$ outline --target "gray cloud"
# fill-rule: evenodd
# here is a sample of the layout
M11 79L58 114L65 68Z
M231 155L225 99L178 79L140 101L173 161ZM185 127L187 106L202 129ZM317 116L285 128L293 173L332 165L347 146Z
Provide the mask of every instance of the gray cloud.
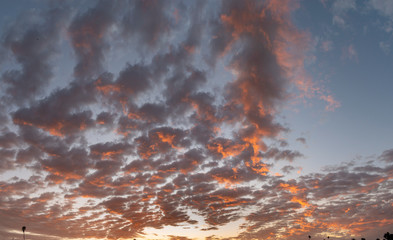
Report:
M99 1L97 5L82 14L77 15L72 21L68 29L69 34L71 38L72 44L78 61L74 69L74 74L76 78L81 79L97 76L101 74L105 51L109 49L110 45L106 42L106 35L108 28L114 23L114 8L116 8L116 4L113 4L109 1Z
M47 85L50 78L63 79L52 75L49 62L55 50L61 52L65 50L57 45L59 29L53 29L53 39L47 39L48 49L34 40L24 28L18 39L11 34L6 46L19 45L23 51L13 53L22 70L11 69L3 75L3 79L14 71L25 75L24 66L31 63L38 64L37 69L48 67L44 75L32 75L37 90L30 94L30 85L15 77L7 81L7 88L20 87L19 95L15 97L16 105L6 109L5 119L12 119L0 132L1 170L5 172L16 169L26 171L30 174L26 179L16 178L0 182L0 231L6 237L15 237L10 230L15 228L10 222L41 223L32 226L30 232L46 236L31 235L31 239L58 239L82 237L115 239L144 237L146 229L161 229L167 226L178 227L188 226L209 233L237 220L242 220L238 236L232 236L239 239L292 238L321 233L336 222L340 228L349 230L343 236L371 231L361 225L353 230L349 221L376 212L372 219L380 227L390 226L378 220L383 219L392 220L387 214L392 199L390 190L392 170L389 149L379 157L381 166L375 162L326 168L326 172L309 174L290 180L285 176L274 176L269 168L279 165L278 160L294 161L303 155L291 147L280 135L290 130L278 121L277 114L291 94L290 63L284 62L283 57L304 58L302 50L296 51L293 56L285 48L304 49L303 35L291 22L291 8L285 4L274 6L278 2L231 1L194 3L151 1L120 2L100 1L85 9L76 9L70 21L58 20L63 23L75 53L73 79L41 97L38 91ZM130 54L128 62L121 62L117 71L107 69L108 54L121 51ZM45 32L47 26L55 26L55 20L36 26L37 32ZM295 166L288 165L281 168L286 175L295 170ZM377 203L377 199L383 202L377 206L366 206L367 202ZM226 71L229 79L222 79L219 71ZM41 63L35 63L39 56L43 57ZM195 221L190 211L199 216ZM366 191L373 198L367 200ZM168 236L179 240L182 236ZM220 87L211 88L212 82ZM355 207L359 215L352 212Z
M20 66L20 68L6 70L1 77L2 82L6 83L6 89L7 95L3 96L3 99L10 103L17 104L23 104L37 97L38 94L43 94L45 88L53 77L51 61L59 46L59 41L61 32L67 21L69 14L67 9L55 9L57 8L39 13L31 12L21 17L4 33L2 45L8 50L12 52L12 55Z
M389 17L393 17L393 4L391 1L385 0L371 0L369 3L370 6L381 13L382 14Z

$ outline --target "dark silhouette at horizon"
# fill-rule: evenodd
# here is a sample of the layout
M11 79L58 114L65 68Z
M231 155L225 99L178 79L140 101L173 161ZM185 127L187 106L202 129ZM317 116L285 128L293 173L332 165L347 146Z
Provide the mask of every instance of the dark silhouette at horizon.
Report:
M23 226L22 229L23 235L23 239L25 240L25 234L26 226Z
M391 234L388 232L384 234L384 239L387 240L393 240L393 234Z
M387 232L382 236L384 237L383 240L393 240L393 234L391 234L388 232ZM25 236L26 226L22 226L23 239L25 240ZM309 240L311 240L311 235L308 235ZM329 236L326 238L330 240L330 236ZM361 238L361 240L366 240L365 238ZM376 238L376 240L380 240L380 238ZM354 238L350 239L353 240L357 240ZM136 240L135 238L132 240ZM12 239L14 240L14 238ZM325 240L324 238L323 240Z

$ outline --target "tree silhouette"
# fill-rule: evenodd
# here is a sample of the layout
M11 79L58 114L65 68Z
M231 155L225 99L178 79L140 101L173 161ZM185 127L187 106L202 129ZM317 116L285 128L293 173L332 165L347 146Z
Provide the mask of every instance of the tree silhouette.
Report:
M393 240L393 234L391 234L388 232L384 234L384 236L383 240ZM22 229L23 235L23 239L25 240L25 236L26 226L23 226ZM311 236L309 234L308 236L309 240L311 240ZM327 239L330 240L330 236L328 236ZM361 240L366 240L365 238L361 238ZM376 238L376 240L380 240L380 238ZM350 239L353 240L357 240L354 238ZM135 240L137 239L132 239ZM14 238L12 239L14 240ZM325 240L324 238L323 240Z
M388 232L384 234L384 239L387 240L393 240L393 234L391 234Z
M25 233L26 227L24 225L22 228L23 235L23 239L25 240Z

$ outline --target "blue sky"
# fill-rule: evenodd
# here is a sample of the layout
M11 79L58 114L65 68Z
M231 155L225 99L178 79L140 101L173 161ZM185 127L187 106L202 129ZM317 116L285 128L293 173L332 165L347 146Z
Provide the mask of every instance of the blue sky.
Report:
M392 70L393 2L386 0L213 1L150 1L4 1L0 3L0 211L0 235L7 238L20 237L22 225L27 227L27 239L274 239L335 238L339 239L380 237L392 228L393 186Z
M310 155L311 161L318 164L312 167L320 166L326 163L356 159L358 156L367 157L375 155L388 148L392 140L392 129L390 125L392 121L392 114L390 107L393 97L390 93L391 85L391 73L392 59L390 50L391 34L385 28L391 21L391 17L383 15L371 1L345 1L341 2L328 1L324 3L317 1L303 1L294 15L295 21L299 27L310 33L314 46L312 53L315 59L308 67L308 71L314 79L323 83L340 103L340 107L329 113L321 113L320 105L307 106L299 114L290 114L295 118L288 120L299 133L308 133L312 139L308 142L309 146L306 150ZM345 22L340 24L334 20L334 16L340 16ZM351 45L354 56L350 58L347 51ZM343 8L347 5L348 10L337 10ZM390 3L381 1L380 5ZM312 161L317 158L324 161Z

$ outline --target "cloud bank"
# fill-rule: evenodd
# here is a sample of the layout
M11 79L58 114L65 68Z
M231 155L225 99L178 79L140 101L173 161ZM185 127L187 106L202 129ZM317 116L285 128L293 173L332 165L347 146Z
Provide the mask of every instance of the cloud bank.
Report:
M126 2L100 1L84 8L65 6L29 13L4 32L2 38L2 49L12 60L1 73L2 127L0 131L1 171L5 178L0 182L0 231L3 236L12 237L21 224L27 225L33 239L97 238L114 239L144 237L148 230L168 227L191 228L210 234L206 239L223 238L220 229L230 223L241 222L233 239L286 239L311 235L346 237L367 234L393 226L393 220L389 213L392 208L392 150L387 150L374 160L362 165L347 164L293 179L287 178L298 169L291 164L303 154L290 148L279 136L290 130L276 119L279 111L295 97L323 99L327 104L326 109L332 110L340 104L313 83L304 68L309 38L307 34L297 29L290 17L297 6L294 1L201 1L189 3L178 1L134 1ZM276 175L270 170L279 160L288 162L281 175ZM56 74L66 63L74 66L67 76ZM73 53L67 63L56 61L70 49ZM180 237L168 232L167 239L193 239L199 236ZM7 178L20 170L24 174ZM307 143L303 137L298 142Z

